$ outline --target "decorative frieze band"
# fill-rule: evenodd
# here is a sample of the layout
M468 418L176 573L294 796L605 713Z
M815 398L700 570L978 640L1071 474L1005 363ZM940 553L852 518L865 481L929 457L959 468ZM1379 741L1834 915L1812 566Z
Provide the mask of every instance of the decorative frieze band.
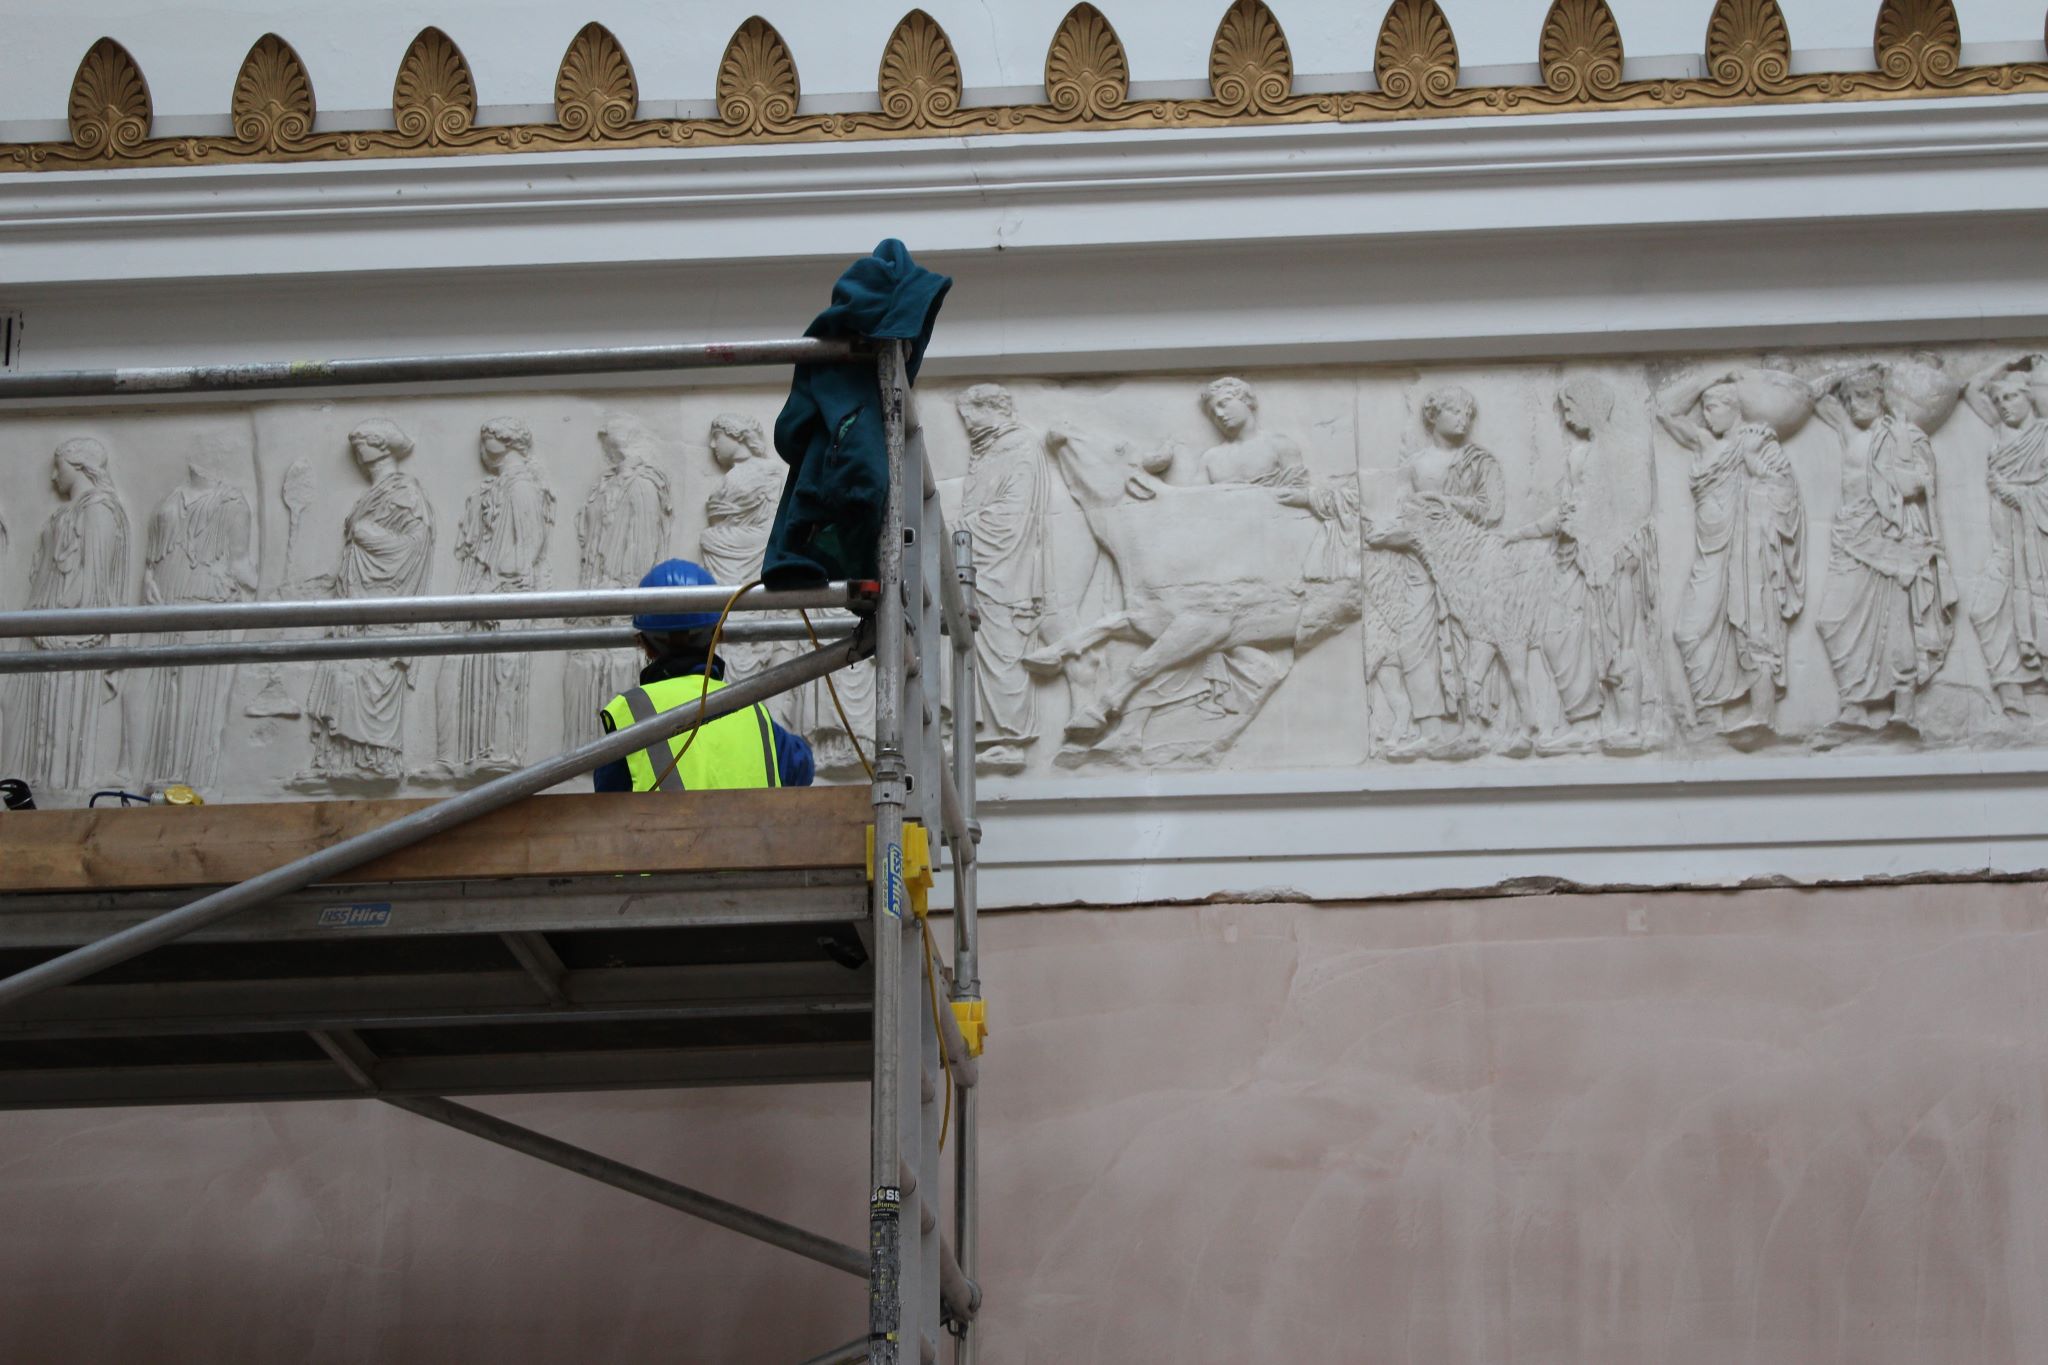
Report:
M1706 32L1703 77L1624 80L1622 35L1605 0L1553 0L1540 33L1538 85L1461 85L1455 35L1436 0L1391 0L1373 54L1375 89L1297 94L1290 50L1280 23L1261 0L1231 0L1212 39L1206 99L1132 99L1125 51L1110 21L1090 3L1076 4L1061 23L1047 52L1043 103L966 106L960 64L942 27L921 9L907 13L886 42L878 73L879 110L804 113L795 59L781 35L763 18L751 17L733 34L718 70L715 118L640 118L637 78L620 42L600 24L588 24L573 38L557 72L553 123L480 124L475 84L458 45L438 28L424 28L404 55L393 87L393 128L315 131L313 84L304 62L283 38L268 33L250 49L232 92L233 133L206 137L153 137L148 83L134 58L111 37L96 42L80 64L69 99L69 141L0 144L0 170L44 170L717 145L1144 128L1378 121L1431 117L1984 95L2048 90L2048 61L1964 67L1954 0L1881 0L1874 35L1875 71L1794 73L1790 32L1777 0L1717 0Z
M1474 764L1490 772L1568 764L1586 781L1629 767L1645 789L1701 780L1773 780L1751 760L1822 754L2048 753L2048 354L2036 339L1984 346L1284 371L945 380L919 386L940 497L974 543L980 771L1037 781L1156 775L1163 785L1303 772L1370 772ZM788 471L767 440L781 394L760 389L547 392L10 414L0 429L1 606L39 608L623 587L679 552L730 584L756 579ZM316 665L0 675L0 771L68 800L113 783L187 782L230 799L458 785L591 737L604 702L633 684L631 650L323 661ZM830 693L795 693L770 705L785 726L808 737L826 776L859 779L854 737L873 730L873 673L856 667ZM726 648L727 678L744 678L802 648L759 641ZM44 637L19 648L51 652L109 642Z

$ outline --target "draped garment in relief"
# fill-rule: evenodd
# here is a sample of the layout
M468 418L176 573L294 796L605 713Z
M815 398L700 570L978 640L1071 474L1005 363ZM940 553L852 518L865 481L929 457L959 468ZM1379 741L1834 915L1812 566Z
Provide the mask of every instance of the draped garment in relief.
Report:
M1990 505L1992 595L1971 615L1983 646L1992 685L2015 685L2042 680L2048 654L2048 419L2036 418L2018 429L2005 429L1987 460L1987 477L1995 485ZM2011 504L1996 493L1997 484L2005 485Z
M144 600L148 603L223 603L246 598L252 590L242 577L254 537L254 514L246 495L231 483L182 484L161 502L150 519L145 552ZM231 664L147 671L133 682L142 690L139 732L127 736L134 756L126 766L142 782L184 781L205 788L216 779L235 667ZM231 630L199 630L168 637L187 643L221 643L235 638Z
M1026 744L1037 734L1033 684L1019 661L1031 646L1046 588L1046 487L1042 438L1024 427L1014 424L974 438L975 450L965 479L960 524L971 532L981 624L974 637L980 736L983 743Z
M700 560L720 584L738 585L754 581L760 574L773 518L787 475L787 467L775 456L757 456L736 461L706 500L707 525L700 539ZM808 641L720 645L729 680L739 680L809 651ZM822 704L826 722L837 728L829 700L809 695L823 684L815 684L770 698L765 704L777 721L805 734L821 721L817 713ZM859 696L872 712L872 665L864 663L833 675L843 700ZM749 613L744 619L760 622L801 619L795 612Z
M1505 686L1496 677L1489 686L1466 676L1468 648L1465 630L1419 556L1409 553L1402 567L1403 620L1414 622L1414 639L1403 639L1402 655L1419 661L1414 672L1408 674L1410 700L1416 719L1472 713L1491 717L1498 709ZM1439 493L1461 515L1481 528L1497 528L1505 513L1505 479L1497 458L1476 443L1463 446L1437 489L1423 488L1417 480L1418 491Z
M1597 716L1601 706L1601 684L1609 673L1603 653L1602 629L1595 619L1600 609L1592 588L1595 551L1588 538L1571 479L1565 478L1557 486L1558 507L1554 537L1556 574L1543 625L1540 647L1555 686L1563 715L1570 721Z
M1804 605L1804 509L1791 469L1771 427L1749 422L1734 428L1715 449L1697 452L1689 480L1695 508L1696 552L1672 631L1694 700L1703 707L1738 702L1765 678L1783 686L1789 622Z
M75 789L93 780L100 700L113 686L105 672L73 672L15 675L8 679L4 741L4 775L19 775L57 789ZM38 540L25 609L111 607L123 600L128 567L128 519L111 489L83 484L83 490L51 514ZM46 650L75 649L107 645L109 636L34 637L33 647Z
M578 512L576 524L580 550L578 586L582 589L631 588L667 554L673 507L668 476L643 460L627 460L599 476ZM638 658L632 649L572 652L565 663L563 691L564 742L576 745L600 734L598 711L613 697L638 684Z
M554 497L530 462L523 461L488 479L466 500L456 551L459 591L465 594L534 591L548 587L545 558L554 518ZM525 651L454 656L441 666L454 669L452 685L445 684L437 721L439 758L457 772L517 768L525 761L533 656ZM479 622L474 628L496 630L498 622Z
M305 709L313 721L314 769L318 772L396 778L401 772L404 696L410 682L410 661L399 659L323 661L316 669ZM434 536L430 505L419 481L403 471L392 471L359 497L347 516L332 592L338 599L416 595L423 591L429 573ZM394 628L342 626L328 632L337 639Z
M1888 414L1872 426L1867 487L1838 508L1831 537L1828 579L1817 624L1844 703L1870 703L1925 685L1940 671L1953 637L1952 609L1958 597L1944 555L1934 537L1928 495L1935 474L1931 444L1922 430Z

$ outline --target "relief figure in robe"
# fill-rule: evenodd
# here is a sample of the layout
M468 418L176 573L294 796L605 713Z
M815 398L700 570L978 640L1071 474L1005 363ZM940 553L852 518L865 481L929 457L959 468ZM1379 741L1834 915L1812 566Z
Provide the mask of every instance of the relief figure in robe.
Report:
M770 448L759 420L725 412L712 418L707 436L711 454L722 476L705 502L706 527L700 540L700 562L723 584L739 586L758 579L774 514L788 468ZM848 776L862 771L822 682L785 692L764 703L775 717L792 729L813 737L818 770L833 776ZM735 681L808 652L809 642L721 643L720 654L727 662L727 679ZM874 699L873 664L866 661L833 674L839 697L860 734L871 734ZM798 613L749 613L752 621L799 620Z
M605 466L578 511L575 524L579 548L578 588L585 590L633 588L655 564L668 557L674 509L670 478L658 465L659 447L653 432L639 419L623 412L605 415L596 435ZM637 685L639 657L631 648L605 651L574 651L566 659L563 692L564 744L579 744L599 736L598 713L610 699Z
M1971 378L1964 389L1963 400L1994 435L1987 462L1991 541L1988 594L1971 612L2001 709L2013 719L2029 719L2027 693L2048 690L2048 569L2048 423L2036 385L2048 385L2048 356L2033 354L2000 361Z
M1467 632L1420 554L1408 551L1401 565L1399 617L1406 633L1399 650L1418 739L1389 753L1402 758L1423 751L1448 755L1472 752L1482 742L1481 721L1497 721L1498 687L1488 688L1486 675L1468 676ZM1460 385L1435 389L1424 395L1420 415L1427 439L1420 443L1404 440L1398 470L1404 502L1413 497L1434 500L1472 526L1490 532L1499 526L1505 514L1505 479L1497 457L1469 437L1478 412L1475 397Z
M129 520L113 483L107 448L94 438L74 437L59 443L53 454L51 483L61 503L44 524L34 551L25 610L110 607L126 599L129 564ZM117 692L111 676L101 671L9 675L0 707L6 716L0 772L59 790L73 790L104 781L104 774L94 771L100 705ZM35 649L62 650L106 646L110 636L34 636L27 644Z
M1772 731L1785 683L1789 625L1805 605L1805 512L1793 472L1773 424L1746 419L1739 386L1747 381L1744 372L1729 371L1676 380L1657 395L1655 418L1690 455L1689 483L1695 522L1695 554L1671 630L1696 707L1715 710L1724 733L1744 736Z
M242 489L224 479L217 452L207 451L188 460L186 479L160 502L150 520L145 541L144 603L223 603L251 599L255 593L253 557L255 522L252 504ZM129 753L123 767L138 784L184 782L206 789L216 780L235 668L233 664L150 670L133 676L129 685L138 703L125 736ZM220 643L235 639L236 631L215 629L149 637L155 642Z
M484 423L479 431L479 457L487 475L466 501L455 550L460 594L481 594L538 591L548 587L545 559L554 517L554 498L533 462L531 429L522 421L500 417ZM529 652L454 655L442 661L437 685L436 776L513 771L525 764L533 657ZM468 628L492 632L515 623L475 622Z
M754 582L760 574L773 516L788 468L770 449L759 420L724 412L710 420L708 435L710 453L722 476L705 501L706 527L700 540L699 560L720 583L735 586ZM720 643L728 681L738 681L809 650L804 642ZM798 695L807 688L773 697L765 704L778 720L800 731L812 708L809 700ZM749 621L798 620L798 613L748 613ZM850 691L845 670L838 675L842 696Z
M1953 638L1957 590L1938 539L1933 509L1935 466L1929 434L1893 411L1886 400L1886 368L1867 364L1828 377L1816 387L1816 413L1836 432L1842 451L1841 500L1834 518L1826 580L1816 622L1833 671L1841 707L1837 723L1851 727L1916 726L1916 698L1943 667Z
M708 432L710 451L722 476L705 503L707 525L700 542L702 562L721 584L738 585L754 581L759 575L775 507L786 478L787 467L769 451L761 423L752 418L726 413L713 417Z
M1555 547L1557 575L1543 628L1542 653L1556 689L1564 719L1575 735L1597 722L1605 728L1598 741L1611 753L1639 752L1647 745L1645 709L1659 638L1656 622L1657 546L1651 523L1605 525L1593 509L1591 479L1616 477L1620 463L1612 450L1615 398L1612 388L1598 376L1582 375L1563 382L1557 393L1557 412L1568 438L1564 471L1552 509L1509 534L1509 540L1548 539ZM1609 456L1596 469L1596 451Z
M975 631L978 762L990 773L1013 774L1023 770L1026 748L1038 735L1033 682L1021 662L1035 641L1047 588L1047 458L1043 436L1018 422L1011 393L998 384L979 384L960 392L955 405L969 438L970 450L959 523L972 537L980 627Z
M721 478L705 501L706 527L700 539L700 561L721 584L735 586L754 582L760 574L773 518L789 468L771 449L761 423L753 417L722 412L709 423L708 444ZM871 659L831 674L838 702L822 680L779 695L764 703L779 722L808 738L818 773L832 779L865 776L854 741L868 749L874 728L875 684ZM754 643L721 643L719 651L727 666L726 678L736 681L810 651L809 641ZM800 620L798 612L754 613L744 616L750 621ZM813 611L812 623L843 614Z
M360 423L347 435L351 458L371 486L357 498L344 520L340 552L331 577L331 595L341 599L420 595L426 587L434 542L433 512L423 486L399 464L413 453L414 441L389 419L373 418ZM413 684L411 659L325 660L316 666L305 709L312 722L312 765L293 785L317 789L337 779L395 782L402 776L405 697ZM333 626L329 638L346 638L404 628L385 626Z

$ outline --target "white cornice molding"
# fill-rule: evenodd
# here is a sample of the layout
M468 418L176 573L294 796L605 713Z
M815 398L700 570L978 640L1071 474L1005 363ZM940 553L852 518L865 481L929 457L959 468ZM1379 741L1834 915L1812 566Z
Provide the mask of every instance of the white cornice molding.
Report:
M2048 203L2048 98L2000 98L1275 128L860 142L827 145L0 176L0 244L11 284L453 269L837 257L882 235L900 235L924 253L1464 236L1515 231L1636 230L1731 223L2042 213Z
M1619 887L1733 886L1762 881L1810 883L1927 876L2034 875L2048 868L2048 755L1952 752L1613 763L1564 761L1307 772L983 784L980 887L985 905L1132 904L1274 896L1325 901L1546 886Z

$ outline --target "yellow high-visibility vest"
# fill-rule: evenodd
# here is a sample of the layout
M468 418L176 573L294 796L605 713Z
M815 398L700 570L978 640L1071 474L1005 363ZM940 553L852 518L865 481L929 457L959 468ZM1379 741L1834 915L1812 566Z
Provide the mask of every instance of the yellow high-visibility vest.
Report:
M772 722L766 710L758 704L706 722L683 753L690 731L628 754L626 761L633 792L656 790L656 776L667 770L659 785L663 791L780 787L781 783ZM705 691L716 692L726 684L694 674L659 680L630 690L612 699L603 709L608 731L614 732L664 712L698 705ZM671 765L671 758L682 752L681 762Z

